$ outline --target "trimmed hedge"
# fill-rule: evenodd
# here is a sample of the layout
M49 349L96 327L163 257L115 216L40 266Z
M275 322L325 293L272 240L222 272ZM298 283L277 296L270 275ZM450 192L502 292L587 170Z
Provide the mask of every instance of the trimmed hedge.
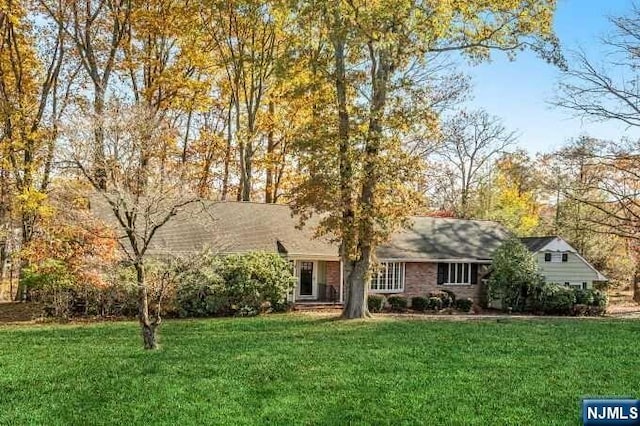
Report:
M531 312L538 313L556 315L588 315L592 316L604 314L608 302L608 298L606 294L598 290L586 289L575 289L552 283L542 283L531 288L527 300L527 310Z
M408 301L406 297L398 296L390 296L387 300L387 301L391 307L392 311L397 312L405 312L407 309L408 305Z
M422 312L426 311L429 307L429 301L427 298L423 297L413 297L411 300L411 307L413 310Z
M457 299L454 304L455 308L460 311L463 312L468 313L471 309L473 305L473 300L469 298L464 298L466 299Z
M442 309L443 307L442 299L438 297L429 297L428 300L428 309L438 311Z

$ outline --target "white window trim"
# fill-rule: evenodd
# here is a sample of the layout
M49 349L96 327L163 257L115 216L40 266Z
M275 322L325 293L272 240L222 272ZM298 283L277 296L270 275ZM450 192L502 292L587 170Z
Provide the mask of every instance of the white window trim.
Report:
M457 279L457 265L463 265L463 275L464 273L464 268L467 264L468 270L467 276L466 278L466 282L460 282L462 283L454 282L445 282L441 285L450 286L468 286L472 285L471 282L471 278L472 270L471 263L465 262L449 262L447 264L449 269L448 274L449 281L454 275Z
M379 262L386 265L385 287L388 287L388 279L390 274L391 276L392 283L395 282L396 274L396 268L389 266L398 264L400 265L399 288L387 289L389 288L381 289L372 289L373 279L373 274L376 274L375 270L372 275L372 279L369 286L369 293L384 294L399 293L404 292L405 286L405 262ZM388 273L391 269L391 274Z

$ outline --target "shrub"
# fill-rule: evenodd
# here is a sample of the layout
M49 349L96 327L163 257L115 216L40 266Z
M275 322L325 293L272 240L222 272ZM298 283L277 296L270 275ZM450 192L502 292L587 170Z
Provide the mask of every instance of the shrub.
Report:
M594 302L594 291L590 289L575 289L576 304L585 305L592 305Z
M442 290L444 291L438 291L429 293L429 297L436 297L441 300L440 309L445 309L453 306L455 295L453 292L446 290L448 291ZM452 296L453 293L453 298Z
M589 306L585 304L575 304L572 309L572 314L575 316L585 316L589 314Z
M437 311L441 310L443 306L442 303L442 299L438 297L429 297L428 300L428 309Z
M457 299L455 302L455 308L460 311L463 312L468 313L473 305L473 300L469 298L464 298L466 299Z
M285 312L289 312L293 311L294 305L294 303L289 301L285 301L287 302L278 302L271 305L271 308L272 312L276 312L278 313Z
M422 311L426 311L429 307L429 302L427 298L423 297L413 297L411 300L411 306L413 310L424 312Z
M47 260L37 266L33 265L25 269L21 283L27 288L32 300L42 303L45 316L60 318L65 318L81 316L135 316L137 312L137 293L133 277L127 267L120 266L105 274L100 285L93 283L77 282L75 275L69 274L65 264L59 261Z
M266 311L291 309L286 297L295 285L295 278L292 276L289 263L277 254L256 252L243 254L215 258L207 257L198 265L189 267L181 275L177 293L177 304L179 308L180 316L215 316L226 315L251 316Z
M542 283L530 289L528 304L531 310L541 312L546 314L569 315L573 313L573 307L576 303L575 290L553 283Z
M515 311L523 311L526 307L527 299L532 288L538 286L542 281L538 271L538 265L534 256L522 243L518 238L514 237L505 241L494 253L492 267L492 273L486 288L488 299L501 299L503 308L511 308Z
M408 304L408 302L407 298L400 296L392 296L387 299L387 301L391 307L392 311L397 312L405 312L407 308Z
M246 307L251 307L259 311L267 301L271 305L284 302L295 284L295 279L292 275L289 262L277 254L258 252L246 253L246 254L226 256L217 259L214 265L215 270L224 283L224 296L228 301L233 311Z
M446 294L451 301L450 304L450 306L455 306L456 298L456 296L454 292L450 290L446 289L443 289L442 292L446 293Z
M593 290L593 301L591 305L592 306L600 308L604 311L608 305L608 296L606 292L607 291L599 290Z
M382 312L383 309L385 304L385 300L384 296L378 295L369 295L367 299L368 308L370 312L372 312L377 313Z
M224 282L222 278L215 270L212 266L208 266L189 271L182 275L180 284L177 290L177 302L179 309L179 315L182 317L201 317L225 315L230 313L230 301L225 293Z

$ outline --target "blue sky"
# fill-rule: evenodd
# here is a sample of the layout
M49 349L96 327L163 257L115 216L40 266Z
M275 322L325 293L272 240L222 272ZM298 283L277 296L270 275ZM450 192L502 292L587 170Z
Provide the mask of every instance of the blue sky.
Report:
M586 134L595 137L607 139L618 139L622 136L639 136L637 130L635 133L616 123L594 123L572 117L570 113L550 105L560 73L558 69L528 52L523 52L512 62L502 55L495 55L490 62L463 68L472 78L474 86L474 99L466 105L471 108L484 108L490 113L502 118L507 128L518 131L519 137L519 146L534 154L538 152L549 152L562 145L567 139ZM559 0L554 23L556 32L565 52L580 47L588 53L590 58L600 59L602 52L598 39L612 29L607 17L623 15L631 9L632 0Z

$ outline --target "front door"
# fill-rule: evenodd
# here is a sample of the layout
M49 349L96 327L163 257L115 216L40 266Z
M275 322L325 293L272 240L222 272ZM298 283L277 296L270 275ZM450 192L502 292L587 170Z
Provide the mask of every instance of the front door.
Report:
M301 297L313 297L314 295L313 289L314 267L314 262L303 261L300 265L300 286L299 293Z

